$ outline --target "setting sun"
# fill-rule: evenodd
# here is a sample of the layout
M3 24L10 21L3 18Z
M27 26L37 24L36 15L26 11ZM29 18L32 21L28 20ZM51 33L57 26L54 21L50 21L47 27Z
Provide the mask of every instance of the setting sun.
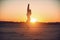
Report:
M37 21L35 18L31 18L30 22L34 22L33 23Z

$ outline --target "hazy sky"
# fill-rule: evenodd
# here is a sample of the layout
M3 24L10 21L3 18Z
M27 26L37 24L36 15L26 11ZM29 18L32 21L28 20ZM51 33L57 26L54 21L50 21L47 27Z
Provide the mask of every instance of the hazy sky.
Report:
M22 21L26 21L26 19L27 7L28 3L30 3L30 7L32 11L32 13L31 17L36 18L38 22L60 22L60 18L59 9L59 4L57 0L28 0L30 1L26 0L3 0L1 1L0 2L1 2L0 5L1 3L0 9L1 7L0 20L1 21L20 21L18 22Z

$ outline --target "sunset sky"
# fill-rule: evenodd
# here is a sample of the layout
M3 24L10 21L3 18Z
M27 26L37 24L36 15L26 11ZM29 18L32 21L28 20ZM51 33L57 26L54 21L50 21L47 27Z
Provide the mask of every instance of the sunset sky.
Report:
M1 10L0 15L0 21L8 21L21 22L25 22L27 18L26 19L27 7L28 3L30 3L30 7L32 11L32 13L31 17L37 19L37 22L60 22L60 16L59 9L59 5L58 0L28 0L30 1L26 0L2 0L1 2L0 0L1 4L0 2L1 6L0 7L1 8L0 12Z

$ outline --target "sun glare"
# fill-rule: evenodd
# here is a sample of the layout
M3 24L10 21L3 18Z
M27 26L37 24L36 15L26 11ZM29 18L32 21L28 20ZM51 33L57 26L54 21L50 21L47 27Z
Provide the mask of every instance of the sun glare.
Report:
M35 23L37 20L35 18L31 18L30 22Z

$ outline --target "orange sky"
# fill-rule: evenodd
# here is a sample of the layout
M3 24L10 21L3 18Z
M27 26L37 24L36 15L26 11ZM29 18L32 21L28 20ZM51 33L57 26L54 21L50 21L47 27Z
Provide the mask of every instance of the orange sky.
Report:
M31 17L36 18L38 22L60 22L60 20L59 16L60 18L59 9L58 1L56 0L30 0L29 3L30 3L30 7L32 11L32 13ZM1 13L0 17L0 21L12 21L19 22L26 21L26 16L27 10L28 0L3 0L5 1L1 1L1 11L0 15Z

